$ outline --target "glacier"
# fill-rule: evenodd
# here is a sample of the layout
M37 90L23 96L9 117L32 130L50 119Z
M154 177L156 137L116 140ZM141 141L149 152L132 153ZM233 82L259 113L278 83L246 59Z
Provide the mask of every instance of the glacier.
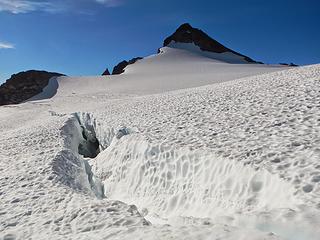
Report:
M275 65L249 64L230 64L222 56L213 59L196 51L172 47L163 47L159 54L150 56L128 66L124 74L116 76L88 77L60 77L50 80L51 84L39 95L22 104L0 107L0 126L2 138L0 142L1 165L0 188L0 234L3 239L219 239L318 240L320 235L320 147L320 64L294 68Z

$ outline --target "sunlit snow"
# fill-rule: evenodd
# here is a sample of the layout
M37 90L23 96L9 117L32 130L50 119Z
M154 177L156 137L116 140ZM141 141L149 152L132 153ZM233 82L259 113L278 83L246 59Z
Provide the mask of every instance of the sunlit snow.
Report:
M230 64L230 56L213 57L184 47L171 46L160 49L160 53L141 60L127 67L124 74L116 76L90 77L60 77L52 80L41 94L20 105L0 106L0 127L1 131L0 152L1 156L0 197L0 235L5 239L186 239L319 240L320 232L320 65L293 68L258 64Z

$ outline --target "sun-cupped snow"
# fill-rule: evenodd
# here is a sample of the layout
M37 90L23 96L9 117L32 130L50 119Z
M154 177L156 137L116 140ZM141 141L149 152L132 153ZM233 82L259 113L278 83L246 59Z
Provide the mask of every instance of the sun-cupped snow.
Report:
M128 67L123 75L99 77L59 77L57 93L51 98L0 107L0 127L1 131L0 156L0 230L1 238L8 239L185 239L319 240L320 232L320 166L319 162L320 124L320 65L292 68L270 66L259 64L231 64L217 61L183 49L162 48L160 54L146 58Z

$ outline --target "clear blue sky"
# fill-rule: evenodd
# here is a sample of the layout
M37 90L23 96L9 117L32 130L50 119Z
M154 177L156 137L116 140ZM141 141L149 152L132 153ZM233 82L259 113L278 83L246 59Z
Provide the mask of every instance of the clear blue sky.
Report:
M0 0L0 83L12 74L23 70L34 69L40 69L60 72L69 75L96 75L102 73L106 67L112 68L120 60L149 55L155 53L162 44L164 38L171 34L181 23L188 22L195 27L200 28L206 32L212 37L228 47L257 60L268 63L291 62L303 65L305 64L320 63L320 0L314 0L206 0L188 1L160 0L23 0Z

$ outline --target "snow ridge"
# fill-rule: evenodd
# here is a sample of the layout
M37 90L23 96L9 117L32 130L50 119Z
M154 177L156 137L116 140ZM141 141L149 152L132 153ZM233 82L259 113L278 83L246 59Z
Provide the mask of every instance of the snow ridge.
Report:
M106 187L106 196L127 202L137 204L141 209L145 208L163 217L182 216L192 216L200 218L213 218L220 215L231 215L237 212L266 211L276 208L295 208L296 202L294 198L295 189L283 180L265 170L256 170L250 166L245 166L241 163L224 159L204 150L177 149L161 144L151 144L139 134L131 134L114 142L94 160L93 168Z
M100 180L92 172L88 157L94 157L97 155L96 151L98 150L91 146L93 142L99 144L99 142L92 141L84 138L89 138L89 135L92 140L95 136L93 125L90 125L90 121L80 122L79 113L74 113L67 121L62 129L61 129L64 140L64 150L60 151L52 162L52 168L54 173L58 178L59 181L75 190L83 192L90 195L94 194L97 198L104 198L104 187ZM89 114L84 116L90 116ZM84 154L86 156L80 156Z

